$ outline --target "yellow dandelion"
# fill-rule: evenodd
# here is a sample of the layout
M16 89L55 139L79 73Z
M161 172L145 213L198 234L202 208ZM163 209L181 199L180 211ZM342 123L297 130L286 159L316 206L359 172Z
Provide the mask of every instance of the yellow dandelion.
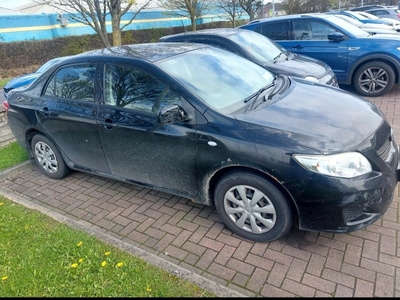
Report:
M83 260L83 258L80 258L78 262L81 263Z
M109 252L106 252L104 253L106 256L110 254L112 252L107 251Z
M153 290L149 287L148 286L146 290L148 291L146 292L151 292Z
M72 265L71 263L71 268L77 268L78 266L78 264L77 263L73 263Z
M119 264L118 262L116 266L118 267L122 267L123 266L123 262L119 262Z
M103 261L101 264L102 267L105 267L107 263L106 261Z
M4 204L3 202L0 202L0 206Z
M77 247L79 247L84 243L81 242L80 241L77 245Z
M2 279L2 281L4 281L8 279L8 276L4 276L0 279ZM1 204L2 204L2 203L1 202Z

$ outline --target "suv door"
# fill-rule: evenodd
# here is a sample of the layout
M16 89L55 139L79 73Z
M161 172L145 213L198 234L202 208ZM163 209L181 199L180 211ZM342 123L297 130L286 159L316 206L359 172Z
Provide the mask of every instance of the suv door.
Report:
M322 61L328 64L335 73L339 81L343 81L346 77L348 61L348 44L347 40L336 42L328 40L328 34L334 32L339 32L341 31L321 19L313 19L301 17L297 19L285 20L273 22L268 22L255 28L256 31L264 35L278 43L289 51L314 58Z
M328 64L336 74L339 81L343 81L347 73L348 57L348 46L347 40L336 42L328 40L328 35L334 32L338 32L339 30L322 20L314 19L292 19L293 29L293 40L290 45L283 46L290 50L290 51L315 58Z

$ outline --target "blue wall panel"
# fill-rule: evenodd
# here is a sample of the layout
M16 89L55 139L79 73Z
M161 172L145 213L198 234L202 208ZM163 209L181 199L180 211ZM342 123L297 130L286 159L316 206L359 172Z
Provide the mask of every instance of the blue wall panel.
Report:
M68 20L68 25L64 27L61 26L58 16L55 12L54 14L20 15L8 15L0 16L0 42L13 42L31 40L40 40L49 39L66 36L75 36L89 34L95 34L94 30L89 26L73 21L66 15L63 16ZM165 14L165 11L159 10L142 10L136 17L131 24L123 30L135 30L155 28L164 28L182 26L190 26L190 19L182 17L171 17ZM198 24L223 20L219 15L211 14L198 20ZM121 19L121 25L126 24L132 15L130 11ZM111 34L111 22L107 21L107 29Z

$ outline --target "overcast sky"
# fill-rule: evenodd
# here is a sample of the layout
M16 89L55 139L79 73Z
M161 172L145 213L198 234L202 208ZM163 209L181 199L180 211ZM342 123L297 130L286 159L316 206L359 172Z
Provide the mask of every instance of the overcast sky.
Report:
M33 2L29 0L0 0L0 7L9 8L15 8L19 6L31 3Z

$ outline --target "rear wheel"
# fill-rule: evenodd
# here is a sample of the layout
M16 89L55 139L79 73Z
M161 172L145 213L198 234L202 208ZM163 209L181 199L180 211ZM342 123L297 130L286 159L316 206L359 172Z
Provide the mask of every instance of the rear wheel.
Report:
M215 190L215 203L216 209L219 215L228 228L237 234L247 239L259 242L269 242L280 238L286 235L292 226L293 220L293 216L291 208L284 196L273 184L261 177L252 173L236 172L225 175L219 182Z
M31 145L33 156L37 164L42 172L46 175L52 178L56 179L60 179L66 176L70 171L70 170L62 158L61 154L52 142L47 138L44 135L38 134L33 137Z
M354 75L353 81L353 85L355 89L360 95L370 97L375 97L380 96L390 91L394 85L395 79L395 74L392 68L388 64L378 61L370 62L363 65L358 69Z

